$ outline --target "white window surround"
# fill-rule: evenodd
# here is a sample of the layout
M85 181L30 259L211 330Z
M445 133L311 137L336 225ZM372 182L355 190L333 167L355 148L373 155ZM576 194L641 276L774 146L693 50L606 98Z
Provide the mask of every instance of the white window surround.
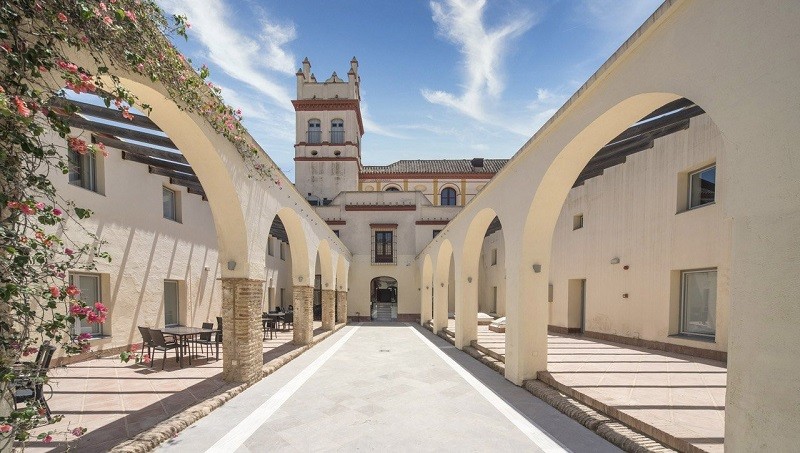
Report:
M713 339L716 333L716 325L717 268L712 268L681 271L680 334Z

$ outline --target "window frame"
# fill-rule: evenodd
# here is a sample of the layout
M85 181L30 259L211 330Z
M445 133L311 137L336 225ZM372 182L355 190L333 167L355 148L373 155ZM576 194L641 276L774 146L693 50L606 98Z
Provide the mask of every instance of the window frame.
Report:
M441 189L439 193L439 201L441 206L458 206L458 192L455 188L447 186ZM452 191L452 204L448 203L445 203L446 198L449 202L450 197L445 198L444 193Z
M718 276L718 268L703 268L699 269L684 270L680 271L680 293L679 316L678 331L680 336L693 337L712 340L715 340L716 336L716 324L714 327L714 334L708 334L688 331L686 327L687 301L687 292L686 277L691 274L706 273L714 272ZM716 310L717 305L716 294L716 290L715 292L714 309ZM716 323L716 315L715 313L714 318Z
M180 326L181 299L180 290L180 283L178 280L170 279L164 279L163 283L164 293L162 302L164 309L164 323L165 327ZM166 307L167 300L166 298L167 290L166 288L167 284L173 284L175 287L175 312L175 322L171 324L167 324L167 320L166 318L167 314Z
M319 144L322 142L321 137L322 137L321 120L314 118L307 120L307 143L312 144ZM312 122L316 127L312 129Z
M333 118L330 123L330 144L345 144L345 121L340 118Z
M439 234L440 234L442 230L438 230L434 229L432 232L432 237L434 238Z
M490 258L490 266L496 266L497 264L498 253L498 249L494 247L491 251Z
M573 231L578 230L584 228L584 217L583 213L580 213L573 216Z
M67 158L68 166L68 183L73 186L82 188L99 194L98 177L98 164L95 154L91 152L85 154L81 154L69 148ZM73 175L77 174L80 179L73 180ZM77 170L73 171L74 167ZM77 180L81 183L76 183Z
M279 242L280 252L280 259L284 261L286 260L285 250L283 241Z
M396 264L397 255L396 250L396 229L391 229L382 228L380 229L373 229L372 234L372 251L371 255L372 259L372 264ZM378 240L380 234L384 239L381 241ZM384 253L379 254L379 247ZM387 248L389 253L387 254Z
M105 336L102 323L89 324L88 321L80 321L82 320L76 318L72 331L73 335L77 336L83 333L90 333L94 339ZM80 281L80 277L87 277L94 278L96 281L97 302L102 301L102 275L100 274L81 272L69 272L69 284L81 289ZM86 323L91 331L87 332L83 332L83 329L87 327L81 325L82 322ZM93 306L93 303L86 303L90 306ZM77 298L80 299L80 294Z
M267 243L267 251L268 255L274 257L274 247L273 240L274 240L272 236L268 236Z
M166 186L162 186L162 216L163 218L177 223L181 223L180 207L179 196L179 191L175 189L170 188ZM172 203L173 217L168 217L165 209L164 200L164 196L166 192L170 192L172 195Z
M687 175L687 201L686 210L692 210L716 204L716 169L717 165L715 161L714 163L690 172ZM714 198L713 200L702 204L692 205L692 189L693 185L692 183L693 177L713 168L715 171L715 181Z

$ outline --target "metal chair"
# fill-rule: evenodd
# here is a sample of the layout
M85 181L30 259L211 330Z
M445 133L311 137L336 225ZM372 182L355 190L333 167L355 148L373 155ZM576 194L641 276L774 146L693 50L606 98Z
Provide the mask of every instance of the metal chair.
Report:
M39 403L39 405L45 409L45 414L48 421L51 419L51 411L44 395L44 390L45 381L51 360L57 347L44 343L39 349L36 360L33 364L33 368L27 373L23 372L14 380L14 397L15 411L17 404L33 400Z
M143 358L145 346L147 349L147 353L152 359L152 353L153 341L151 336L149 328L141 326L138 326L138 330L139 330L142 337L142 347L140 352L140 356L139 360L141 361Z
M162 370L164 370L167 351L172 350L176 350L176 360L182 369L182 365L179 354L180 350L184 346L174 342L167 342L161 330L155 329L148 329L153 342L153 351L163 351ZM151 368L153 365L155 360L151 360Z
M207 360L210 353L210 349L211 345L216 345L216 360L219 360L219 343L211 338L213 332L209 332L205 333L200 333L198 339L192 340L192 343L198 346L206 346L206 356ZM212 323L202 323L202 329L214 329L214 324Z
M262 314L262 328L263 336L262 340L266 340L267 334L268 333L271 340L273 337L273 333L277 326L277 321L272 319L266 312Z

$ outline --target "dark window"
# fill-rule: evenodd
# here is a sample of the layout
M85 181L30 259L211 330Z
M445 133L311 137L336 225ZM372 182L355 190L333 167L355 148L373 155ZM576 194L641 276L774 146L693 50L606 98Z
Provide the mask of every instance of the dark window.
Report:
M375 239L374 262L377 263L394 263L393 250L394 246L393 241L393 231L375 231Z
M385 189L386 192L398 192L400 191L397 187L393 187L393 186Z
M330 143L335 144L344 144L344 121L340 119L335 119L331 121L331 138Z
M456 199L457 195L455 189L447 187L449 188L444 188L441 192L441 205L446 206L457 206Z
M433 238L435 238L441 231L442 230L433 230Z
M340 237L340 230L333 230L334 234L338 237Z
M82 155L70 149L68 152L68 179L70 184L84 188L92 191L97 192L97 178L96 171L97 169L95 156L92 152Z
M308 137L307 142L313 144L317 144L321 143L321 121L317 119L313 119L308 121Z
M708 204L714 203L715 199L715 190L716 166L712 166L693 173L689 175L689 209L699 207Z

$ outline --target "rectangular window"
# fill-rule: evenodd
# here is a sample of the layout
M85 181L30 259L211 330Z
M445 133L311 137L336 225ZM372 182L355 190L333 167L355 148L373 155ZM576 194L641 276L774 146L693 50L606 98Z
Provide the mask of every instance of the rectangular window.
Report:
M442 230L433 230L433 238L435 238L441 231Z
M714 165L689 174L689 183L688 206L691 209L710 204L715 203L715 190L716 166Z
M177 192L173 190L166 187L162 187L163 216L165 219L172 220L178 222L180 221L180 218L178 210L178 197Z
M583 214L578 214L573 217L573 230L575 230L583 228Z
M79 299L89 306L94 306L95 302L102 302L100 279L100 275L82 274L70 275L70 284L76 286L80 291ZM75 335L79 335L83 333L88 333L94 336L99 336L103 334L102 329L102 324L96 323L89 323L86 319L82 320L75 319L74 330Z
M280 248L280 258L281 260L285 260L285 252L284 243L280 242L279 244Z
M274 256L274 250L273 239L272 237L268 237L267 242L267 247L268 255L270 256Z
M77 186L92 191L97 192L97 167L95 155L93 153L89 153L82 155L72 150L68 150L68 178L69 184Z
M713 338L715 334L717 277L717 269L708 269L710 270L685 271L681 273L682 289L681 312L681 333L684 334L705 336Z
M374 231L374 263L394 263L394 236L393 231Z
M496 248L491 250L491 265L493 266L497 264L497 250Z
M179 312L178 310L179 306L178 283L177 281L169 280L164 280L164 322L165 326L179 325Z

